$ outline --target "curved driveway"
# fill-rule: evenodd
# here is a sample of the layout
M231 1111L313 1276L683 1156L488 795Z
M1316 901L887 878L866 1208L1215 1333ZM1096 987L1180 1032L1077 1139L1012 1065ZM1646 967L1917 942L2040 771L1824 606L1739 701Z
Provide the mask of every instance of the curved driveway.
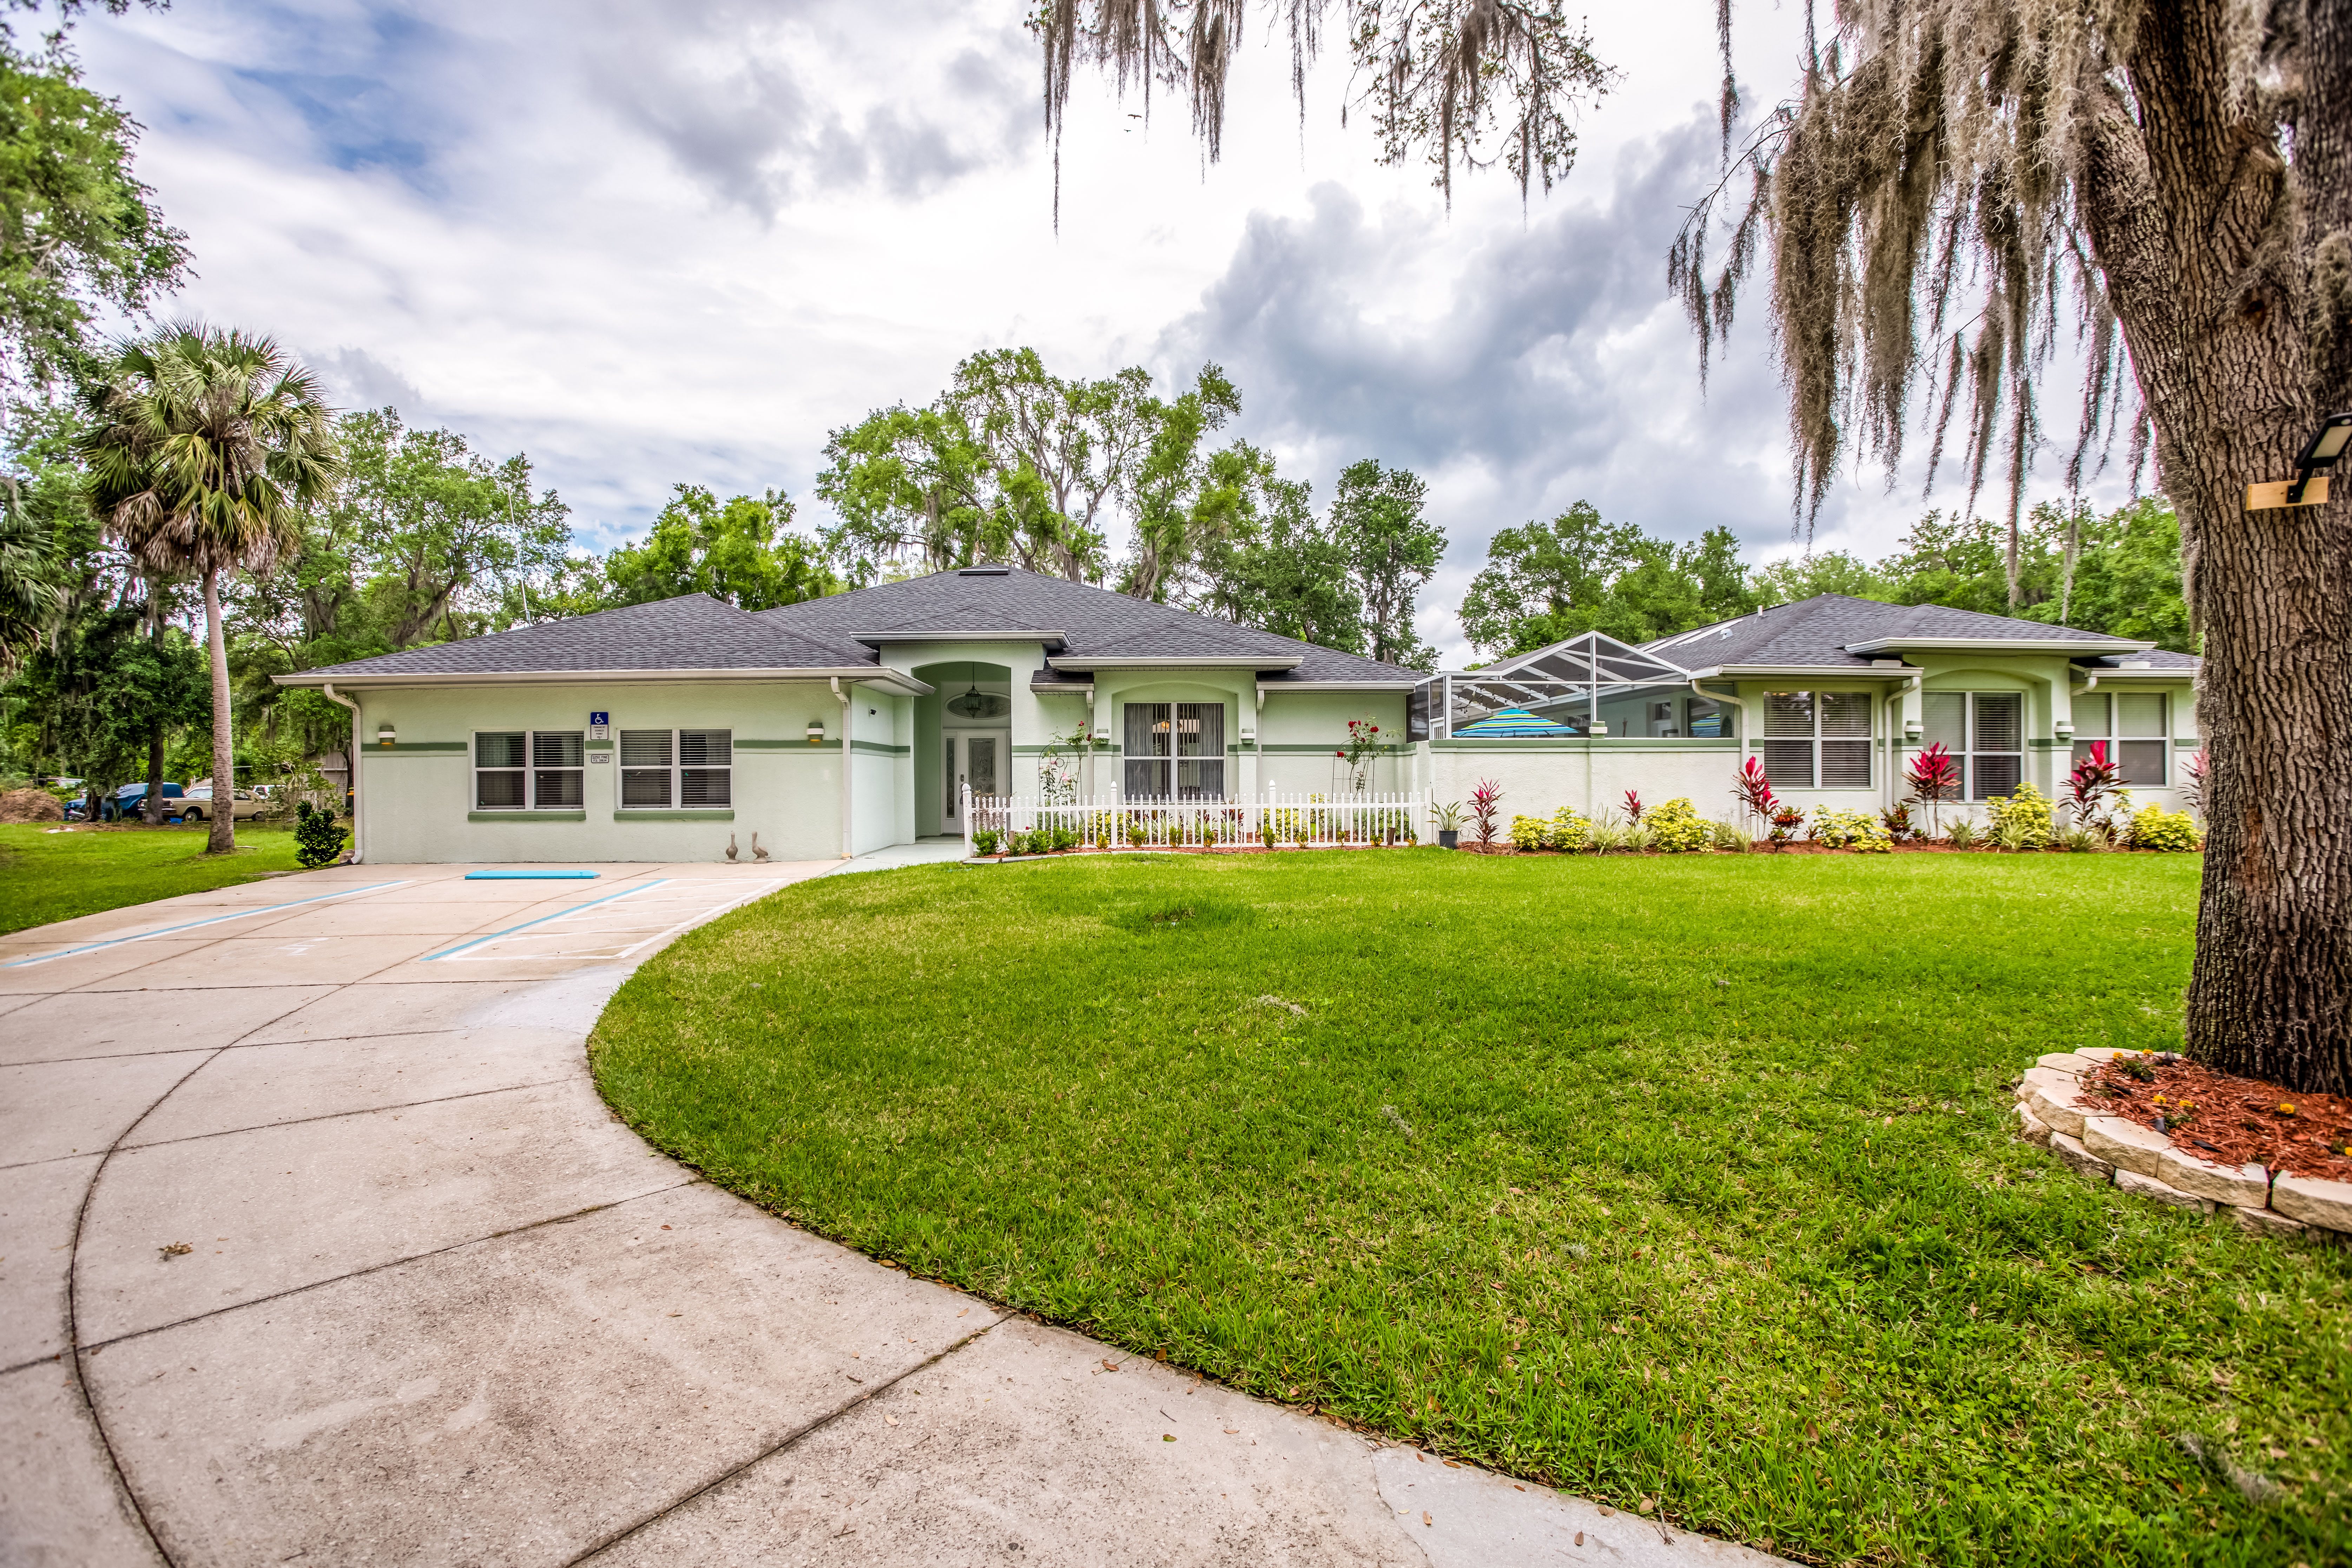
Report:
M1342 1432L897 1273L748 1206L652 1152L603 1106L587 1075L583 1038L620 979L678 931L784 883L843 866L604 866L593 881L467 881L457 867L344 867L146 905L0 938L0 1562L7 1564L979 1563L1765 1563L1750 1553Z

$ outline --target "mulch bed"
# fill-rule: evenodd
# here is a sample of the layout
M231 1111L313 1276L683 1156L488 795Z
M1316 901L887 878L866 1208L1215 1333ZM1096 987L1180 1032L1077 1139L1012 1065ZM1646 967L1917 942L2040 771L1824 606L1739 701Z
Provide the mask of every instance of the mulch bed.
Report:
M2228 1166L2253 1163L2317 1179L2352 1182L2352 1158L2337 1152L2352 1141L2352 1099L2322 1094L2297 1094L2261 1080L2221 1073L2191 1062L2146 1058L2151 1078L2143 1082L2110 1060L2082 1079L2082 1098L2097 1102L2105 1112L2166 1133L2180 1151ZM2184 1101L2191 1109L2185 1123L2178 1119Z

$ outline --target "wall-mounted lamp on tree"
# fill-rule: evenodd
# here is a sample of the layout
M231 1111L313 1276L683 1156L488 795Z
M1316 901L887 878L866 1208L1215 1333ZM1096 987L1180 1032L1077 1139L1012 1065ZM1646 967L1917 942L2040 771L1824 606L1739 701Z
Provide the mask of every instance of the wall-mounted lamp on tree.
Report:
M2328 416L2297 458L2295 479L2249 486L2247 500L2248 510L2326 503L2329 498L2328 471L2337 464L2352 443L2352 410Z

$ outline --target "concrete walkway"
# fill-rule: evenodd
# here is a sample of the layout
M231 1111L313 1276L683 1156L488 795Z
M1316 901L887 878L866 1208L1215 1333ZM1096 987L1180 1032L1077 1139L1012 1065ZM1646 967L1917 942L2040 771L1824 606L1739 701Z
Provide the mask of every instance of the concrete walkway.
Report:
M467 881L457 867L345 867L159 902L0 938L0 1562L7 1564L969 1563L1711 1563L1770 1560L1339 1430L916 1280L777 1221L648 1151L597 1099L581 1047L594 1016L627 972L680 931L793 880L958 853L926 844L853 864L604 866L593 881Z

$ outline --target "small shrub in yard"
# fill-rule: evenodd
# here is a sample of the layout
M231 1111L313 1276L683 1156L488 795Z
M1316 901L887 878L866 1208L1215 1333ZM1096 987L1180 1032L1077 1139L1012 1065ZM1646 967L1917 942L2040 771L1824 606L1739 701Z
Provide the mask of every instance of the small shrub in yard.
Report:
M1551 818L1545 841L1552 849L1571 852L1591 848L1591 823L1569 807L1563 806Z
M1541 818L1516 815L1511 820L1509 837L1514 847L1523 852L1538 850L1549 847L1549 824Z
M1994 797L1988 805L1992 837L2007 850L2043 849L2050 843L2053 830L2052 802L2030 783L2021 783L2010 797Z
M1853 848L1860 852L1885 852L1891 848L1891 840L1883 824L1871 812L1821 806L1813 810L1807 830L1808 837L1831 847Z
M977 856L984 857L995 854L1002 840L1002 837L997 830L990 828L974 829L971 837L972 851Z
M308 801L298 802L295 834L298 863L306 868L322 867L333 862L341 856L348 832L336 825L331 812L312 807Z
M1496 837L1496 818L1502 798L1502 789L1495 781L1481 779L1473 790L1470 799L1471 813L1478 842L1482 849L1490 849Z
M1708 825L1713 847L1718 850L1736 853L1744 853L1753 849L1753 841L1748 829L1743 825L1723 820L1717 820Z
M1956 850L1968 850L1975 847L1980 836L1980 829L1970 818L1962 817L1956 819L1948 833L1948 841Z
M1649 830L1654 847L1667 853L1689 853L1706 847L1711 837L1710 826L1699 816L1692 801L1686 797L1676 797L1647 809L1641 824Z
M2201 846L2193 816L2187 812L2167 812L2157 803L2150 803L2131 818L2128 839L2133 847L2170 852L2194 851Z
M1921 837L1912 819L1909 801L1900 802L1880 812L1880 822L1892 842L1904 842Z
M1806 822L1803 809L1784 803L1775 806L1769 815L1768 842L1776 850L1783 848L1792 840L1796 833Z
M1050 847L1054 852L1073 851L1078 847L1078 837L1076 832L1066 827L1057 826L1052 830Z

